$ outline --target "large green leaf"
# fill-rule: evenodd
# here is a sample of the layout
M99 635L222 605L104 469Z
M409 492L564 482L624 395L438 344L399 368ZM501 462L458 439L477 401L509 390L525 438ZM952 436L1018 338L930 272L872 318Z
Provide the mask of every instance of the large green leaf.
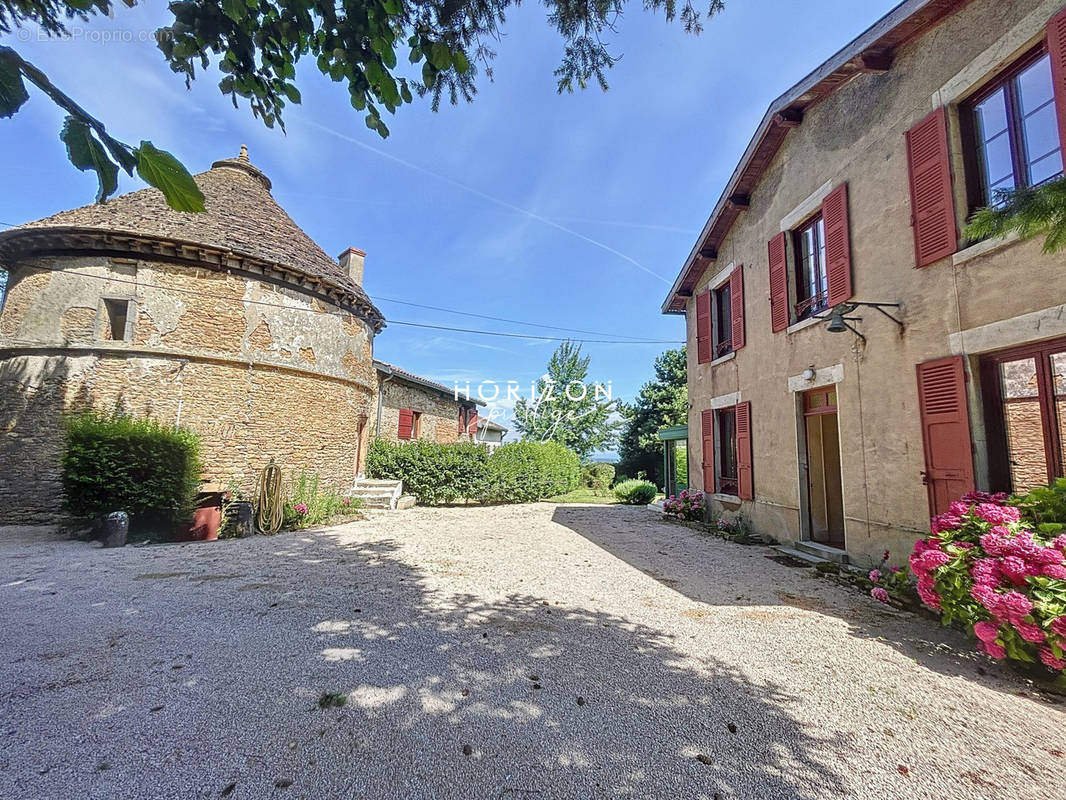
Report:
M186 212L205 212L204 197L191 175L183 165L170 153L157 149L149 141L143 141L135 151L138 175L149 184L162 192L169 206L176 210Z
M29 98L22 76L14 61L4 56L3 52L0 52L0 118L12 117Z
M97 195L97 202L102 202L117 191L118 166L109 158L103 145L97 140L92 131L86 123L72 116L67 116L62 127L60 138L66 146L68 157L72 164L82 171L92 170L98 175L99 189Z

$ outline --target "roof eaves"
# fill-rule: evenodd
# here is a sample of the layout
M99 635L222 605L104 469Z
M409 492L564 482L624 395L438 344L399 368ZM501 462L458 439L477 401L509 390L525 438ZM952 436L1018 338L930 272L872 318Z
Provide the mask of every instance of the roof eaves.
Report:
M771 103L688 256L661 307L662 314L685 314L684 299L692 295L691 287L685 288L691 273L700 262L705 265L717 259L716 242L707 242L713 231L720 226L719 238L724 237L745 205L736 201L742 195L746 197L751 187L741 187L742 178L749 177L756 186L764 168L773 157L791 127L795 127L802 118L803 111L865 71L854 64L867 54L896 49L973 0L905 0ZM746 175L765 143L770 144L770 153L762 154L764 163L750 176ZM824 83L822 91L815 91Z
M482 406L486 405L483 401L458 397L454 388L409 372L397 366L375 359L373 363L378 372L392 376L397 379L422 388L426 388L436 391L461 404L469 403Z

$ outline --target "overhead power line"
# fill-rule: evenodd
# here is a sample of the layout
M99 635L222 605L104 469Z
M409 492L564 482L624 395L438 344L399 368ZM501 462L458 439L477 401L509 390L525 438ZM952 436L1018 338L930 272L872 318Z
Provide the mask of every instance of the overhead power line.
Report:
M683 343L675 340L574 339L569 337L552 337L508 332L468 329L398 320L387 320L387 324L463 333L477 335L545 341L572 341L576 343L601 344L664 344L677 345ZM155 284L136 280L86 273L75 270L67 270L60 267L37 265L35 269L58 272L115 283L126 284L146 288L152 288L206 298L233 301L232 296L191 289ZM300 311L327 316L336 316L336 312L322 311L308 307L296 307L260 300L242 299L243 303L292 311Z
M572 332L598 336L604 336L621 339L639 340L642 338L619 334L607 333L517 320L457 310L379 296L375 296L374 300L394 303L412 307L459 315L482 319L502 322L546 329Z

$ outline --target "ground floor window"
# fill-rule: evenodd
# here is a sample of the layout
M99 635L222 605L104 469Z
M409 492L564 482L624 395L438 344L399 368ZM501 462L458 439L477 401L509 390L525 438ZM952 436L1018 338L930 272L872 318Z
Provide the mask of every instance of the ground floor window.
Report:
M990 481L994 489L1020 493L1063 476L1066 462L1066 338L994 353L984 358L981 366L989 456Z
M736 495L738 491L738 468L736 438L736 407L731 407L715 411L716 427L716 456L715 463L717 467L716 482L716 491L723 494Z

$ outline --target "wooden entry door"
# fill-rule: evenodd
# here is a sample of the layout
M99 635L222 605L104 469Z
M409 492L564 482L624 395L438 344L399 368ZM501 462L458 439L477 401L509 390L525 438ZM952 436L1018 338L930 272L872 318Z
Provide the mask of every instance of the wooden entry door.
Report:
M845 538L840 447L835 385L804 393L804 427L807 455L808 522L811 540L844 550Z
M975 488L970 424L967 402L965 367L962 356L953 356L917 365L918 393L926 470L921 474L928 490L930 516L935 516L946 512L951 502Z

